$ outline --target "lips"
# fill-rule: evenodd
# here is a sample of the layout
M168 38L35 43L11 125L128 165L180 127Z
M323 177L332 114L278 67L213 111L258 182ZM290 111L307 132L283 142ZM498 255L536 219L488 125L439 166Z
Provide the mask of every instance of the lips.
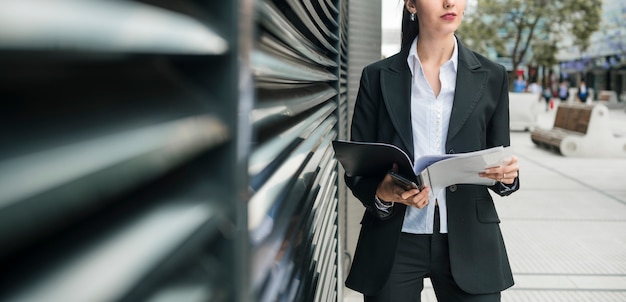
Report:
M453 20L455 19L457 15L454 13L447 13L443 15L439 18L446 20Z

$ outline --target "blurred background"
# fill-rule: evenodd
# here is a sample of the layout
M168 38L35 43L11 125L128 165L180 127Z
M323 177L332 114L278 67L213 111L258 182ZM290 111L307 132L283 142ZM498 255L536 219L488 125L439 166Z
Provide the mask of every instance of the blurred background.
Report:
M511 72L510 81L520 74L528 84L533 83L549 87L555 94L560 82L565 81L569 87L577 87L582 79L594 92L592 98L597 99L602 90L612 102L624 102L626 98L626 73L625 69L626 37L626 2L618 0L592 1L488 1L468 0L463 22L457 34L469 47L493 60L502 64ZM399 50L400 24L403 1L393 0L382 0L382 37L381 56L386 57L394 54Z

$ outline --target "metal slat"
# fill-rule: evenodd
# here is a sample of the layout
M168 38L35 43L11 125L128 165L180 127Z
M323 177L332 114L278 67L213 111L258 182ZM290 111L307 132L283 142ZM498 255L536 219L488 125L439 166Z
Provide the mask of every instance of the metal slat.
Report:
M319 142L320 137L329 131L337 121L333 119L325 121L308 139L303 141L301 145L297 147L285 161L268 180L254 195L250 200L249 205L248 227L254 242L255 238L262 238L264 233L267 229L267 225L261 225L271 221L267 219L268 211L271 206L279 197L284 191L287 186L290 185L294 175L299 169L310 154L310 153Z
M277 296L286 294L291 291L288 286L295 270L294 258L298 254L294 249L298 248L302 230L298 225L294 225L293 221L302 221L301 212L292 212L299 208L304 207L309 203L302 197L307 197L307 193L311 191L315 179L320 179L316 170L327 160L334 135L327 135L320 144L319 148L313 155L300 174L295 184L291 187L289 196L285 198L286 202L280 209L271 211L282 213L283 217L275 216L275 226L271 236L276 243L266 242L269 249L261 247L256 248L260 251L255 257L253 268L257 270L264 270L268 276L263 282L264 288L262 301L277 301ZM282 222L284 225L276 225ZM284 244L289 241L292 244ZM284 228L288 229L286 234Z
M332 264L336 255L335 253L331 253L331 251L329 251L323 256L320 267L322 269L318 271L320 278L316 291L317 296L316 301L328 301L327 298L331 291L336 291L336 284L331 283L332 281L332 275L331 275L334 271ZM329 244L336 245L336 241L334 238Z
M320 196L323 200L318 206L314 208L315 218L313 222L313 230L314 234L312 239L315 246L313 259L318 260L324 246L324 240L329 239L325 237L326 233L326 225L323 223L327 220L330 213L328 209L333 207L329 207L328 202L329 204L333 198L329 195L333 193L331 189L335 183L329 181L328 183L322 184L322 190ZM332 171L327 171L328 173L323 174L326 178L322 179L331 179Z
M320 301L333 301L329 297L336 293L338 284L335 277L337 269L335 265L337 257L337 253L329 252L329 258L326 264L326 270L324 278L325 280L324 293ZM337 247L338 241L336 238L336 232L334 232L330 235L334 237L331 244Z
M330 201L326 199L328 192L328 185L337 179L329 179L331 173L334 168L334 164L329 164L336 162L332 159L333 153L331 149L330 151L327 155L322 167L326 167L320 173L320 183L321 189L318 197L313 204L312 218L311 225L312 239L311 237L312 242L315 247L313 255L313 258L316 259L319 252L318 248L323 241L323 232L319 225L325 219L326 215L325 209L329 208L327 203Z
M258 50L253 52L252 56L253 66L253 72L258 80L257 87L262 86L264 82L275 83L282 83L299 84L337 80L337 76L321 68L317 68L300 62L288 60L272 54Z
M260 90L258 93L258 102L256 108L253 109L251 118L254 126L260 128L291 118L322 103L327 101L338 94L329 84L314 84L301 87L286 89Z
M328 6L324 1L325 0L318 0L318 4L321 8L326 18L333 26L338 27L339 25L339 23L335 20L336 18L336 16L332 16L334 15L329 11Z
M319 214L320 217L318 222L319 224L316 229L316 233L321 234L314 241L316 248L314 256L314 259L318 260L323 259L326 252L328 248L328 241L333 237L329 237L329 233L332 226L327 223L331 220L336 211L328 209L334 209L329 204L333 201L332 196L322 209ZM320 271L325 268L323 266L318 269ZM329 194L334 191L328 190Z
M259 40L260 42L258 48L258 49L268 53L271 53L278 57L284 58L288 60L295 61L299 61L303 63L317 67L318 64L314 61L308 58L304 57L300 54L295 51L292 47L277 39L265 32L261 32Z
M293 260L299 260L294 262L297 268L294 273L292 280L301 280L301 282L292 281L289 287L301 287L290 290L290 298L286 301L300 301L294 297L297 295L301 295L303 290L302 288L310 277L310 269L313 265L311 261L312 257L312 235L310 231L311 222L313 217L312 209L310 205L312 204L319 194L320 190L319 182L321 181L321 175L318 173L312 185L313 188L306 198L305 210L303 210L301 223L298 227L301 231L303 235L302 238L303 243L299 248L299 252L301 256Z
M325 35L334 41L336 41L340 38L336 35L327 27L318 14L311 0L304 0L302 1L309 14L315 22L316 24L322 31Z
M296 161L307 150L314 150L310 147L320 144L320 140L323 134L328 132L332 127L333 122L329 121L326 125L321 127L309 140L303 142L301 148L304 152L294 151L295 161L287 161L268 182L251 200L249 213L251 213L249 220L252 224L259 220L259 223L249 225L256 228L250 230L252 243L257 252L254 257L252 275L253 286L258 287L262 284L268 285L272 287L273 282L265 280L270 277L266 274L281 270L280 266L271 270L273 257L275 253L276 249L268 248L259 248L257 244L272 234L276 235L275 229L281 227L274 225L281 221L280 217L275 216L278 211L274 207L279 200L284 200L288 196L280 196L294 183L289 180L291 176L289 169L299 170L300 163ZM330 143L327 139L325 142L327 150L330 146ZM290 198L287 202L297 202ZM265 188L272 192L266 194ZM276 242L280 245L280 240ZM269 289L264 287L264 291ZM261 296L266 295L261 292ZM266 217L264 213L268 213Z
M308 40L299 30L295 28L275 6L273 3L266 1L259 2L260 12L260 22L268 31L293 48L306 58L323 66L336 67L337 63L326 56L322 51L322 50Z
M51 227L77 212L91 207L102 199L127 190L135 185L156 177L198 154L225 142L228 137L227 129L220 121L209 115L205 115L138 129L98 138L14 158L7 159L0 163L0 243L3 247L2 253L9 252L41 231ZM37 224L30 223L33 219L38 220Z
M136 2L114 1L76 1L66 0L48 1L26 0L6 0L0 3L0 49L33 50L77 50L95 52L130 52L209 55L224 54L228 49L228 43L210 28L194 19L187 16Z
M5 301L104 301L119 301L154 270L155 266L167 260L193 234L204 226L215 221L216 213L207 203L201 201L169 203L154 207L132 220L118 226L83 246L77 246L78 250L57 261L55 265L36 276L34 281L22 287L14 288L12 293L1 298ZM205 234L204 240L211 238ZM97 275L97 282L92 281Z
M299 175L296 179L294 183L289 189L289 196L284 199L290 202L279 205L279 208L272 208L273 213L281 213L273 215L274 223L274 228L271 235L274 239L279 232L278 237L283 236L284 229L287 225L277 225L281 222L286 222L291 223L291 216L296 208L308 208L309 203L308 200L310 192L316 192L312 189L319 180L319 175L317 171L319 166L324 164L324 160L328 157L329 151L331 148L331 141L335 136L333 131L320 142L316 150L305 164ZM265 244L266 238L259 238L254 242L255 246L259 244ZM267 261L268 252L264 251L264 256L255 262ZM297 213L297 215L304 215L306 211ZM269 255L274 254L271 251Z
M337 55L338 51L329 41L328 42L322 33L318 29L313 21L308 17L308 13L306 9L301 4L301 3L296 0L285 0L293 10L294 12L306 26L306 27L318 40L327 50Z
M330 7L333 12L336 12L334 13L339 14L339 10L338 9L332 2L332 0L325 0L326 4L327 2L328 7Z
M295 125L282 133L278 134L274 138L255 149L251 154L249 161L249 165L248 174L250 175L252 187L254 188L263 183L265 174L273 174L274 170L266 170L276 165L275 160L282 158L281 153L284 153L288 147L292 145L294 141L306 139L336 108L336 105L330 103L325 105L303 121Z

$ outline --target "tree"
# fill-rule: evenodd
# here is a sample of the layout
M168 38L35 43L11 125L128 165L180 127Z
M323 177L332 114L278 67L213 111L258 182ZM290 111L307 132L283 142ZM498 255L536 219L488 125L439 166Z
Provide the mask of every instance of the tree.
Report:
M626 21L624 17L626 17L626 2L615 3L612 11L603 22L600 28L601 35L604 39L603 44L614 52L622 56L626 54Z
M553 66L556 62L555 55L560 47L567 47L574 46L584 51L589 45L589 39L592 33L599 29L600 21L602 0L477 0L476 6L468 9L464 23L459 29L458 34L467 45L479 52L486 53L490 50L496 52L501 56L510 58L514 72L521 63L530 63L547 66ZM533 55L528 59L529 53Z

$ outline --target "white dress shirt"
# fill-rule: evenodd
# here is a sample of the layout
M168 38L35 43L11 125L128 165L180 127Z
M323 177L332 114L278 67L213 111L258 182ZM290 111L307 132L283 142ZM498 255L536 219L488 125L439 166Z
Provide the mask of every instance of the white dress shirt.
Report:
M445 147L456 85L456 80L458 61L458 45L455 37L454 49L451 58L440 67L439 79L441 83L440 95L436 96L426 78L416 49L418 37L413 41L407 60L412 75L411 98L411 115L414 150L414 159L427 155L446 154ZM447 213L445 193L445 188L436 192L431 191L428 205L422 209L414 207L407 207L402 232L418 234L433 234L433 229L435 201L439 204L440 224L440 233L447 233Z

